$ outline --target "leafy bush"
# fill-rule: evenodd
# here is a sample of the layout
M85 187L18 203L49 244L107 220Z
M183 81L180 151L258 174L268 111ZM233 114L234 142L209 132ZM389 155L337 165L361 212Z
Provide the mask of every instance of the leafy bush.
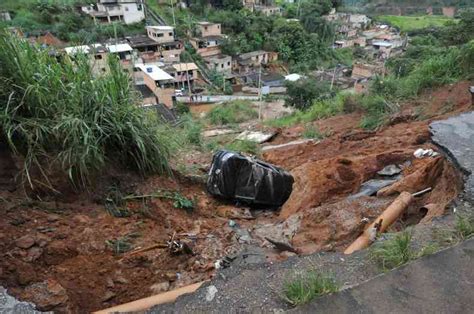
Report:
M98 77L94 77L87 57L79 56L73 61L67 57L60 61L41 50L5 32L0 32L0 135L9 145L11 151L24 158L24 177L30 186L43 185L53 188L49 179L51 171L61 169L75 185L86 186L93 172L101 169L111 160L130 166L143 174L153 172L163 173L168 171L169 144L170 134L163 129L158 120L152 121L138 106L137 96L130 83L128 75L122 71L117 59L111 58L109 62L110 73Z
M304 111L298 110L291 114L283 117L272 120L267 122L267 124L276 127L285 127L294 125L300 123L306 123L336 115L344 111L345 102L348 97L348 95L339 92L336 96L331 98L317 101L314 101L311 107Z
M360 98L360 103L361 107L366 112L360 124L361 128L369 129L373 130L382 125L385 120L386 114L390 112L391 110L386 100L382 96L374 95L365 95Z
M292 305L298 305L306 303L316 297L339 291L339 286L336 282L333 276L311 271L303 274L300 274L291 280L286 281L284 285L284 299Z
M258 117L258 112L254 109L251 106L248 102L240 100L224 103L220 105L216 105L208 114L208 118L211 124L218 125L234 124L250 120Z
M328 82L320 82L310 78L306 78L294 82L288 81L286 83L288 97L286 101L286 105L294 107L301 110L304 110L310 107L313 103L313 101L322 100L330 97L331 94Z
M198 121L194 120L191 114L186 114L181 117L181 128L183 132L184 138L184 145L189 144L191 144L199 146L202 144L202 125Z
M249 154L256 155L259 153L259 149L257 143L252 141L246 140L234 140L234 141L226 145L225 144L225 148L232 151L248 153Z
M302 135L304 138L311 139L318 139L316 140L322 139L325 137L319 130L318 128L311 124L307 124L304 129Z

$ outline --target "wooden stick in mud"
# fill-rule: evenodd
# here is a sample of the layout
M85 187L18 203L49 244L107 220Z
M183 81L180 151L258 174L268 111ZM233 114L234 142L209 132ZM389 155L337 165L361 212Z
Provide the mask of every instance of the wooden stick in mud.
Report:
M128 257L145 252L155 249L159 248L163 249L164 248L168 248L168 245L164 244L154 244L154 245L147 247L139 249L133 251L128 253L129 254L125 254L124 258L127 257Z
M208 281L203 281L190 285L186 286L170 291L153 296L141 299L131 302L109 308L102 310L94 312L96 314L119 313L128 313L146 310L154 306L166 303L173 302L180 296L186 294L195 292L201 285Z
M382 233L386 231L387 228L395 222L410 204L414 199L413 195L407 192L402 192L390 205L377 219L367 227L364 231L344 252L344 254L351 254L356 251L366 248L370 245L373 240L373 235L374 229L378 229L378 232ZM381 225L376 228L376 224L380 224Z

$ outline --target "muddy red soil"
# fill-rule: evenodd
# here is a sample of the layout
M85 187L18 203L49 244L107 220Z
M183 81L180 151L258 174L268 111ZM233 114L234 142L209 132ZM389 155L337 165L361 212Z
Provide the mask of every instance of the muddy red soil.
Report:
M225 255L239 250L242 244L229 224L231 218L254 236L256 245L270 247L263 239L264 230L279 230L288 241L304 254L322 250L341 250L357 237L363 229L362 218L374 219L402 190L413 192L429 186L433 191L417 199L400 221L392 227L396 230L420 221L427 212L419 212L424 205L435 204L442 210L458 193L462 185L460 175L444 157L415 159L412 153L418 148L436 148L430 142L428 127L430 121L470 110L469 82L462 82L426 93L418 100L404 106L402 112L387 126L376 132L368 132L357 128L362 114L356 113L342 115L315 122L320 131L331 135L318 143L300 145L266 152L263 159L289 169L295 178L294 192L280 212L258 214L255 219L248 219L248 212L231 205L224 205L206 194L203 185L185 179L118 177L125 186L124 194L145 195L164 190L178 192L195 201L196 206L192 211L176 208L173 200L154 198L129 200L124 205L132 215L122 218L112 217L103 205L108 187L105 183L93 193L76 194L68 191L66 197L30 201L13 184L15 164L8 154L1 150L0 205L0 285L6 287L12 295L37 304L41 310L53 310L59 312L89 312L145 297L167 290L211 278L214 273L214 262ZM347 196L357 192L361 184L385 166L393 163L403 165L403 180L380 193L380 197L366 197L348 202ZM165 249L157 249L131 256L117 252L117 245L125 245L132 249L166 242L173 234L191 247L195 254L173 255ZM274 143L283 143L300 138L303 127L283 129ZM275 252L268 248L268 256L275 259Z

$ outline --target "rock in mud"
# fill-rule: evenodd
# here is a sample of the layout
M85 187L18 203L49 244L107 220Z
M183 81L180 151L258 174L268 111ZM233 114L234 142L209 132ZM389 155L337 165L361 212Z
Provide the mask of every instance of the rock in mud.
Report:
M380 190L395 183L399 179L372 179L365 182L361 185L360 191L356 194L349 197L350 198L357 198L363 196L370 196L374 195Z
M30 303L26 302L22 302L17 300L13 297L8 294L6 289L0 286L0 313L6 313L4 314L10 313L14 314L18 313L37 314L42 313L35 310L34 305Z
M218 290L214 285L212 285L207 288L207 289L205 298L207 302L211 302L214 298Z
M170 283L167 281L163 281L165 282L157 283L155 284L150 287L150 290L155 294L157 294L163 292L168 291L170 287Z
M303 254L312 253L321 250L326 250L341 249L348 245L358 237L365 228L368 221L373 221L390 203L390 199L384 199L364 197L351 200L347 199L331 204L325 204L321 206L305 210L298 214L301 218L301 224L292 241L293 246L299 249Z
M27 262L32 262L36 260L41 257L42 253L43 253L43 249L39 247L31 247L28 251L28 252L25 258L23 259Z
M23 294L23 298L30 300L36 305L39 310L44 311L50 311L52 310L57 311L66 310L66 305L69 299L66 290L56 281L52 279L49 279L42 282L32 284L25 289Z
M35 244L35 239L33 236L29 235L26 235L20 238L15 241L16 246L23 249L27 249L31 247Z
M447 151L448 154L452 157L458 165L467 175L465 186L466 196L472 200L474 200L474 121L474 111L473 111L441 121L436 121L430 124L430 130L432 134L432 138L435 143Z
M116 295L113 291L109 290L104 294L104 295L102 299L103 302L106 302L114 298Z
M396 165L392 164L385 167L381 170L377 172L378 175L385 176L393 176L399 174L402 170Z
M388 196L400 193L404 191L414 193L429 187L434 187L443 172L445 166L445 162L444 158L440 157L436 157L431 159L419 169L403 178L399 181L377 192L377 196Z

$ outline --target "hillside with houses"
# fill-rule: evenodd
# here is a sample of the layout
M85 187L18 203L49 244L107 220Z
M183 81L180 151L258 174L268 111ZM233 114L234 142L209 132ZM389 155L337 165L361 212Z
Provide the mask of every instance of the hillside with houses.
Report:
M0 263L0 313L111 313L344 312L469 313L474 306L472 260L474 223L474 3L466 0L96 0L1 0L0 5Z

